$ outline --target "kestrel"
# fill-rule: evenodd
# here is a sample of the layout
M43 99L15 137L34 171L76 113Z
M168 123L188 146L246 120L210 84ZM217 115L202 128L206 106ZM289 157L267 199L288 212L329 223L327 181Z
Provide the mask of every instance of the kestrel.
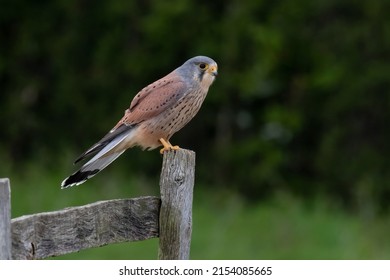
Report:
M167 75L144 88L136 95L120 121L98 142L76 159L75 164L91 156L92 158L77 171L62 182L61 187L65 188L81 184L98 173L116 159L127 149L136 146L150 150L163 146L159 153L180 148L172 145L169 141L173 134L185 126L198 112L205 98L210 87L218 73L217 63L211 58L204 56L197 56L188 60L182 65Z

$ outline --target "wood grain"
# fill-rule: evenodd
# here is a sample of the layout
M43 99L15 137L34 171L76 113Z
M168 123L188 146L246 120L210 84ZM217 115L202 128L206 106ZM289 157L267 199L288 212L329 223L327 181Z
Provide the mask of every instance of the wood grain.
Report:
M189 259L190 253L190 248L192 229L192 211L193 191L195 171L195 153L187 150L181 149L164 153L163 163L160 180L161 204L160 214L159 249L159 259Z
M11 259L11 225L10 227L11 219L11 207L10 188L9 179L0 179L0 260L7 260Z
M102 246L113 243L144 240L149 238L158 237L158 228L160 199L156 197L142 197L133 199L121 199L97 202L83 206L69 208L59 211L23 216L12 220L12 259L42 259L52 256L56 256L79 251L83 249Z

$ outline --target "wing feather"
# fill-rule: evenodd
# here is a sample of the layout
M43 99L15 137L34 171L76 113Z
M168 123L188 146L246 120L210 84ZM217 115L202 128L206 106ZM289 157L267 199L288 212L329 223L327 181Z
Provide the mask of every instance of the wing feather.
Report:
M118 127L123 124L130 125L138 124L143 121L150 119L158 115L177 102L180 98L184 96L187 90L187 86L180 76L173 72L142 89L133 99L128 110L127 109L124 116L115 127Z
M122 124L121 123L118 127L113 129L102 138L101 140L96 143L81 155L74 161L74 165L75 164L83 160L88 157L93 155L99 152L103 149L113 140L118 137L119 138L123 135L127 135L127 134L130 130L134 128L134 126Z

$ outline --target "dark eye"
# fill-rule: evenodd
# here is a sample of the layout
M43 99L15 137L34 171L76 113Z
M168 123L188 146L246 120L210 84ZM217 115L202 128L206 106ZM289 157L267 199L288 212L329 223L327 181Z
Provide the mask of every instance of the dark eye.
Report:
M201 63L200 62L199 67L201 70L205 70L207 68L207 64L205 63Z

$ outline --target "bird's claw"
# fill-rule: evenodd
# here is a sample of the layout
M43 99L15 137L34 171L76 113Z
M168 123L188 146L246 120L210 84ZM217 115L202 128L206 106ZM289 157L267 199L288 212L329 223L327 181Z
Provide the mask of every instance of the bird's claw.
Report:
M180 147L176 145L174 146L168 141L164 140L166 139L161 138L158 140L162 143L163 147L164 148L160 149L160 154L163 154L165 151L178 150L180 149Z

